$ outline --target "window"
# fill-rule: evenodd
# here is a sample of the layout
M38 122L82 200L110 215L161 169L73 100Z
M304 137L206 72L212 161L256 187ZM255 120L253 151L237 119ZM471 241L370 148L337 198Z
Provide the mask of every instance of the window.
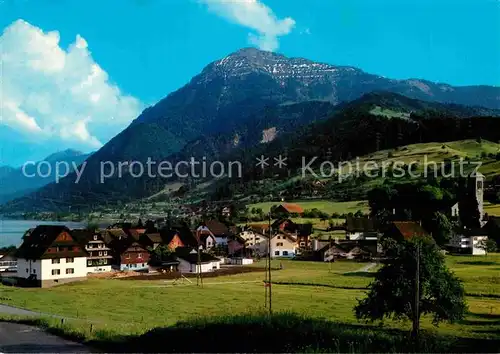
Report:
M60 270L58 269L53 269L52 271L52 275L60 275Z
M68 258L66 258L66 263L74 263L74 258L70 257Z
M107 256L107 251L104 251L103 255L104 253L104 256Z
M482 189L483 187L483 182L481 181L477 181L477 189Z
M87 261L87 265L90 266L92 266L92 261L88 260L90 261Z
M300 242L300 246L303 247L305 246L305 242Z
M280 242L276 244L278 248L279 247L284 245L282 244L284 243Z
M60 263L60 259L52 259L52 264L59 264Z
M97 235L94 235L93 238L95 240L97 240L98 236L97 238Z
M281 239L281 235L280 237L278 234L277 239Z
M130 259L130 254L126 254L126 259Z
M102 256L102 252L100 250L98 253L99 256Z
M279 255L279 251L275 251L275 255Z
M288 251L284 251L282 252L283 256L288 256Z
M29 271L28 267L27 269L26 267L26 273L30 272Z
M138 256L138 258L142 258L142 253L139 253Z
M74 268L67 268L66 270L66 274L74 274Z
M32 273L35 274L36 274L36 269L32 269Z

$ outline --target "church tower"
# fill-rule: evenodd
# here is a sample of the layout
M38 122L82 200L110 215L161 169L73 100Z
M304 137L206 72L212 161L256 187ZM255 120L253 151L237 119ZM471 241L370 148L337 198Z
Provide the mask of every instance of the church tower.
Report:
M473 190L469 190L476 196L476 199L478 204L478 208L480 216L480 221L482 221L484 216L484 188L485 176L479 172L475 172L470 175L470 181L471 179L470 188Z

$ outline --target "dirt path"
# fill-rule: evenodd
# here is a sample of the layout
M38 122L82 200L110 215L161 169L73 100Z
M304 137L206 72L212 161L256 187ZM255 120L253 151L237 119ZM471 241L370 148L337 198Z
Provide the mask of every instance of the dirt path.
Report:
M364 272L368 272L372 269L377 266L377 263L370 263L357 270L353 271L351 271L343 273L344 274L348 274Z

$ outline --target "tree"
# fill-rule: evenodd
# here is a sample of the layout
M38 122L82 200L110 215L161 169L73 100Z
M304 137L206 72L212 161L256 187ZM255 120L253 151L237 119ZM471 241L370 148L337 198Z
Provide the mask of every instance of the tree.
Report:
M487 253L492 253L497 251L497 244L494 240L490 239L484 239L484 238L478 243L477 247L484 250Z
M154 264L160 264L165 261L171 260L172 256L174 252L168 245L160 245L154 249L150 248L147 250L150 252L151 256L151 263Z
M429 220L423 220L424 227L427 231L431 233L433 237L437 244L441 246L446 244L449 240L451 236L454 226L450 221L446 215L440 212L434 212L432 216Z
M392 318L397 320L410 319L413 323L412 336L418 336L421 315L431 314L433 318L433 324L437 326L440 322L445 321L452 323L463 318L467 310L463 285L461 281L446 267L444 257L435 243L430 238L415 238L411 240L397 241L390 239L383 240L387 258L382 268L376 273L375 281L370 284L366 299L359 300L354 309L357 318L369 321L382 321L386 318ZM417 268L419 277L417 278Z

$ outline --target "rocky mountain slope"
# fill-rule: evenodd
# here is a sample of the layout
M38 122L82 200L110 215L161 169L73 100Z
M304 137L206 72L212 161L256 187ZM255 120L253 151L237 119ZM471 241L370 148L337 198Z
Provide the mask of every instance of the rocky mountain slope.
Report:
M298 126L326 118L333 112L333 106L346 103L374 91L387 91L422 100L486 107L473 109L462 116L481 115L490 115L493 109L500 107L500 88L483 86L457 87L420 80L394 80L366 73L356 68L335 66L299 58L288 58L279 54L246 48L210 64L186 85L147 109L124 130L88 159L86 170L79 183L75 184L75 175L67 177L57 185L50 185L30 196L33 201L47 198L63 203L86 203L90 200L98 201L129 197L134 198L161 188L161 182L149 188L147 180L132 178L128 175L117 180L109 179L101 185L99 175L102 161L108 161L114 164L123 161L145 161L149 158L157 161L169 158L185 156L193 151L209 151L211 157L229 153L242 147L259 146L285 133L287 125L297 130ZM373 107L373 115L388 116L381 105Z

